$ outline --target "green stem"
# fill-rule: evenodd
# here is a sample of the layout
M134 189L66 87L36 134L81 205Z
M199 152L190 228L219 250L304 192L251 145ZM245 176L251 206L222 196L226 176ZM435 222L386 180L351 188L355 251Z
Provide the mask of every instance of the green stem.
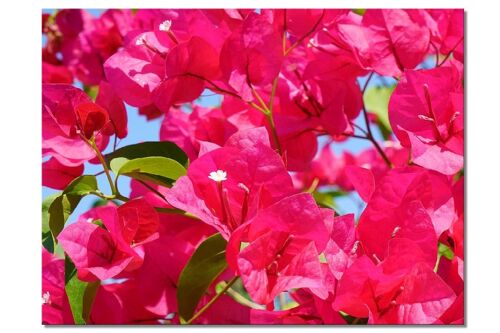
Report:
M437 259L433 270L436 274L437 273L441 259L442 255L440 254L438 254Z
M276 92L279 79L279 76L278 76L274 79L272 87L271 96L269 104L269 111L271 112L273 111L274 99Z
M110 174L110 171L104 158L100 151L96 145L93 139L87 141L88 143L92 148L95 152L98 159L102 165L108 181L113 195L118 196L122 196L117 193L117 190L113 181Z
M264 114L266 114L266 110L263 109L253 102L247 102L248 104L259 111Z
M229 296L233 298L235 301L245 306L249 307L253 309L265 310L265 306L258 304L255 303L249 300L231 288L229 288L226 292Z
M173 214L183 215L191 217L192 216L188 214L182 210L174 208L155 207L154 207L155 209L158 213Z
M99 191L93 191L89 193L97 196L103 199L107 200L111 200L115 199L115 196L114 195L110 196L106 195Z
M271 129L273 140L280 155L282 155L282 150L281 145L279 141L279 136L278 136L273 116L274 97L276 93L279 77L278 75L273 82L271 94L269 103L269 107L267 107L262 99L254 89L254 92L260 102L265 109L266 112L265 115Z
M190 324L197 319L214 303L236 282L239 277L235 276L232 280L230 280L221 292L217 294L204 306L190 319L186 322L186 324Z
M276 129L275 124L272 113L270 113L265 115L271 128L271 132L273 137L273 140L277 148L280 155L282 155L282 149L280 144L278 135Z

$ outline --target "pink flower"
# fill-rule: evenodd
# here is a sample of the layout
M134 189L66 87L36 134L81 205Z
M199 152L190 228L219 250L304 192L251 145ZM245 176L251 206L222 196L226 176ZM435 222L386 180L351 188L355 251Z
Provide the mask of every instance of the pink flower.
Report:
M230 37L226 39L221 51L220 58L221 69L225 82L245 100L254 100L251 90L255 86L264 86L270 84L278 76L283 58L282 35L273 26L273 20L272 15L258 14L253 12L247 15L240 28L234 30Z
M378 183L359 220L358 229L359 238L367 255L383 260L386 255L387 243L394 238L408 238L418 244L426 255L430 266L436 261L437 239L443 232L449 229L455 217L454 203L449 182L446 177L437 173L416 167L392 169Z
M191 213L218 230L227 240L233 230L255 215L257 211L274 203L286 196L294 193L290 177L285 168L279 156L269 146L268 132L263 128L256 128L238 132L229 138L224 147L211 150L198 158L188 168L187 176L180 177L166 195L168 202L173 206ZM225 173L226 177L215 180L211 177L212 172L220 171Z
M399 76L406 69L412 69L422 62L429 49L430 32L424 19L424 14L423 10L401 9L368 9L359 23L338 24L338 32L339 38L352 49L361 67L369 70L373 70L382 76Z
M328 231L324 222L325 216L318 207L310 194L302 193L285 198L261 211L252 219L237 229L231 237L228 245L227 256L230 267L240 275L247 290L255 302L263 304L270 304L280 292L289 290L293 288L308 288L321 298L326 298L328 294L323 283L323 271L318 256L325 247L328 240ZM239 250L241 242L249 243L243 250Z
M96 98L95 103L107 110L109 117L109 122L106 126L108 127L111 132L115 133L118 138L122 138L126 137L128 133L127 124L127 114L124 103L118 96L109 83L105 81L101 81L99 85L99 92Z
M133 31L127 36L128 42L124 49L113 54L104 65L107 80L111 83L120 97L130 105L142 108L147 107L156 107L166 113L172 105L192 101L200 95L209 81L219 79L219 53L222 43L222 39L226 34L226 29L221 29L214 33L210 29L206 29L208 19L202 11L180 10L178 11L142 11L136 14L136 23L140 26L145 26L139 30Z
M97 145L101 150L105 147L113 130L108 127L109 117L107 110L96 104L81 90L70 85L60 84L44 84L42 90L43 97L42 102L42 147L43 155L50 155L57 159L59 163L69 167L77 166L95 157L95 152L82 138L88 139L94 136Z
M464 125L463 92L462 83L458 71L453 67L442 67L429 70L406 71L392 94L389 105L389 116L392 128L403 146L411 148L413 162L429 169L437 171L447 175L453 175L463 167L464 141Z
M346 270L357 256L359 248L359 241L356 240L356 233L354 221L354 215L350 214L333 218L328 210L326 210L329 217L331 217L326 221L332 220L331 226L330 237L324 251L325 256L328 266L330 272L336 280L340 280L340 279Z
M144 259L142 265L137 269L127 272L126 276L128 280L124 283L107 285L100 289L97 295L91 316L92 322L96 324L121 324L125 323L138 324L158 323L168 315L177 312L176 286L181 272L196 248L202 240L216 232L213 228L197 220L183 216L161 214L158 231L159 235L157 239L143 244ZM177 317L172 320L178 324Z
M142 264L144 253L141 245L150 242L158 237L158 215L152 206L142 199L134 199L117 208L112 204L94 209L81 216L77 222L65 227L58 237L59 242L76 266L79 279L84 281L105 280L117 276L123 271L134 270ZM93 222L101 220L103 227Z
M250 315L250 323L260 325L314 325L325 324L329 325L336 324L345 325L346 322L338 311L333 311L330 304L322 300L316 296L302 289L299 289L291 294L292 299L300 305L287 310L273 310L275 311L252 309Z
M434 21L427 24L431 28L432 36L432 40L439 49L440 54L447 55L453 51L453 58L458 60L463 63L464 59L464 9L428 9L427 11Z
M44 248L42 248L42 293L41 297L42 301L42 324L54 325L69 324L74 324L74 323L69 304L65 291L65 270L64 259L61 259L50 253Z
M57 12L53 23L46 22L44 31L48 38L47 52L55 56L59 51L62 56L62 62L75 78L88 86L97 85L105 77L102 66L104 61L121 47L123 43L123 38L130 28L132 18L130 10L107 10L98 18L93 18L87 11L78 9L64 9ZM44 82L63 83L72 83L72 76L65 78L67 74L58 68L59 75L65 75L61 77L54 77L54 67L45 66L46 70L53 71L45 76Z
M376 265L366 256L362 256L353 263L344 274L340 280L333 308L356 317L369 317L369 323L376 324L433 324L452 305L456 297L453 291L425 262L425 256L419 249L418 245L407 239L402 238L390 240L387 259Z
M78 165L74 166L67 166L60 163L57 159L52 157L48 160L42 164L42 185L50 187L56 189L63 190L76 178L82 175L84 170L83 164Z
M129 279L120 283L101 284L95 296L90 315L87 324L102 325L119 325L130 324L135 325L160 324L162 319L166 316L160 316L146 309L140 300L141 293L138 289L139 285L135 279Z

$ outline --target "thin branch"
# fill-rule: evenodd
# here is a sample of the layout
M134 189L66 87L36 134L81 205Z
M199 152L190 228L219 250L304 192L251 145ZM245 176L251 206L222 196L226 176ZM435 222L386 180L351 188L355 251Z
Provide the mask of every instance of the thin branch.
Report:
M378 152L381 156L386 164L392 169L393 165L383 150L375 139L373 135L369 121L368 114L366 107L363 99L363 104L362 108L363 114L365 120L365 124L367 129L367 139L370 140L375 147ZM362 91L362 95L363 97L370 81L373 76L374 72L371 72L363 87Z
M117 190L113 181L110 174L110 171L104 158L102 154L95 143L93 139L89 140L85 140L95 152L98 159L103 167L105 173L111 189L113 194L114 195L118 195Z
M239 277L235 276L232 280L230 280L220 293L217 294L204 306L190 319L186 322L186 324L190 324L197 319L205 312L214 303L236 282Z
M146 182L139 179L136 179L136 180L148 189L154 193L162 199L168 204L170 205L170 204L164 195L153 187L146 183Z
M435 54L435 67L438 67L439 65L439 52L437 46L433 43L431 41L430 45L434 48Z
M326 10L324 8L321 15L321 16L312 28L312 29L305 34L296 41L289 49L284 52L284 56L286 56L298 45L306 38L312 34L317 28L323 19L325 15Z
M436 66L438 67L442 66L448 59L455 50L460 44L463 40L464 37L462 37L456 44L447 54L443 60Z

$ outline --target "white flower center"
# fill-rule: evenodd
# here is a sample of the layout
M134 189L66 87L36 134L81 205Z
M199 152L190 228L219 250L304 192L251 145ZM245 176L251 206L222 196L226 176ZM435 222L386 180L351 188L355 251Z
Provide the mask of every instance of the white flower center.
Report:
M207 177L217 182L221 182L227 180L227 174L225 171L221 170L217 170L217 171L210 172L210 175Z
M144 34L142 35L136 40L135 45L137 46L144 45L145 43L145 38Z
M159 30L162 31L167 31L167 33L170 29L172 24L172 21L170 20L166 20L159 25Z
M50 294L48 291L46 292L42 295L42 303L45 304L50 304Z

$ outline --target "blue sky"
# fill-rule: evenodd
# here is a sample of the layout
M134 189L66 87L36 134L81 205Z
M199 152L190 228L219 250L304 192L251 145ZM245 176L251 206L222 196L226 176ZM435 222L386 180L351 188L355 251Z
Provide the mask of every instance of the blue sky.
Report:
M161 118L149 121L143 116L139 115L137 108L127 106L128 120L128 136L119 141L118 147L121 147L136 143L147 141L158 141L161 122ZM339 213L343 214L348 213L355 213L357 217L364 206L360 198L355 192L345 197L336 198L336 202L339 208ZM330 146L336 154L340 154L344 151L349 151L353 153L357 153L371 147L371 143L366 140L353 138L341 143L335 143ZM94 196L88 196L83 198L77 208L69 219L69 223L75 221L77 217L89 209L98 198ZM196 103L202 106L214 106L220 103L220 96L214 95L207 89L202 95L209 95L206 97L200 97ZM121 193L127 197L130 192L130 180L126 177L120 177L118 184ZM105 193L111 193L106 177L103 173L97 177L100 190ZM87 163L85 165L85 174L95 174L103 170L100 165L94 165ZM42 187L42 198L59 191L46 187ZM375 75L369 86L382 84L381 80ZM90 9L88 10L93 16L98 16L103 11L99 9ZM356 120L357 124L364 128L364 118L360 115ZM383 140L377 128L373 127L374 134L377 140ZM358 79L361 86L365 83L366 77ZM432 63L432 58L422 65L426 67ZM112 144L103 152L108 154L112 149ZM50 13L54 10L47 9L43 11ZM320 145L325 141L320 139ZM44 38L41 43L45 43Z

